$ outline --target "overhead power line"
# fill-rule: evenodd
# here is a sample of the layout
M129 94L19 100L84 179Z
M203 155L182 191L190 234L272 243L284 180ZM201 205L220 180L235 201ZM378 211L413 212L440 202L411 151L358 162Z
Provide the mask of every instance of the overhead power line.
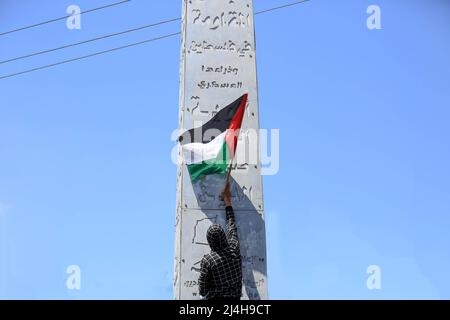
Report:
M282 5L275 7L270 8L263 10L260 11L255 13L255 15L261 14L277 10L284 8L290 7L293 6L306 2L311 1L309 0L301 0L303 1L298 1L283 5Z
M65 60L55 63L23 71L11 74L5 76L1 76L0 79L1 80L12 77L45 69L72 62L81 60L100 55L127 48L139 45L156 41L182 34L178 32L146 40L110 49L83 56L78 57L71 59Z
M84 44L101 40L116 36L125 34L153 27L181 20L181 18L175 18L143 26L126 30L120 32L109 34L102 36L70 44L46 50L36 52L1 61L0 60L0 64L3 64L32 57L68 48L73 47Z
M56 18L44 21L34 24L22 27L17 28L15 29L0 33L0 36L2 36L10 34L29 29L59 21L64 20L72 16L73 15L67 15L65 16ZM122 0L124 1L117 2L102 6L94 8L80 12L79 16L80 15L89 13L120 5L132 1L130 0Z
M181 34L181 32L174 33L168 34L162 36L141 41L122 46L109 49L91 54L70 59L61 61L55 63L42 66L30 69L25 70L20 72L9 74L4 76L0 76L0 80L17 76L41 70L46 69L73 62L101 55L120 50L160 40L176 36ZM311 0L303 0L301 1L297 1L292 3L270 8L260 11L256 12L255 15L258 15L289 7L310 1ZM165 21L178 20L181 18L176 18L169 20ZM88 42L95 41L91 39Z
M117 36L138 31L145 29L154 27L170 23L181 20L179 16L178 18L174 18L157 22L139 27L134 28L102 36L93 38L86 40L65 45L58 47L40 51L0 61L0 65L3 64L12 62L41 55L73 47L93 42L98 41ZM304 0L292 3L271 8L254 13L256 15L265 13L296 5L310 0Z
M155 27L161 25L170 23L181 20L179 16L178 18L174 18L157 22L139 27L134 28L102 36L70 44L65 45L58 47L40 51L8 59L0 61L0 64L3 64L12 62L41 55L73 47L105 39L129 33L138 31L149 28ZM305 0L292 3L271 8L254 13L256 15L269 12L280 9L296 5L310 0Z

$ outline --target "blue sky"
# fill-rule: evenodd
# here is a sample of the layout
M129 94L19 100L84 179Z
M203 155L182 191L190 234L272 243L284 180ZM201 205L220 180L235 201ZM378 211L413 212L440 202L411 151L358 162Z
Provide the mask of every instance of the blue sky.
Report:
M261 128L280 129L280 170L277 175L263 177L267 227L269 296L275 299L415 299L450 298L450 168L450 80L450 4L443 0L366 0L334 1L312 0L302 5L256 17L256 26ZM51 299L172 299L172 285L176 166L170 162L171 133L177 126L180 40L173 38L58 67L0 81L0 298ZM82 30L67 31L64 21L0 37L0 60L178 16L181 12L181 0L159 1L134 0L127 4L86 15L82 19ZM0 0L0 32L63 15L68 5L77 4L86 9L109 3L105 1ZM178 22L173 24L9 64L0 65L2 75L181 30ZM80 265L82 273L82 290L68 291L65 285L67 265ZM368 30L366 8L373 3L381 7L382 30ZM368 290L366 269L370 264L381 267L381 290ZM254 0L257 10L287 3L280 0Z

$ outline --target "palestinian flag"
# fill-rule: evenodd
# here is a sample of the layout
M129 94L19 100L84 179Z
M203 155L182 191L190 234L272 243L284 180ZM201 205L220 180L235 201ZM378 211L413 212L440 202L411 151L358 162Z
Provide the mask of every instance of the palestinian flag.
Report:
M236 151L237 142L247 102L248 95L245 94L238 99L222 109L217 114L201 127L191 129L183 133L178 140L181 145L185 162L188 168L192 183L196 182L201 178L207 175L214 174L222 174L226 173L229 165L233 159Z

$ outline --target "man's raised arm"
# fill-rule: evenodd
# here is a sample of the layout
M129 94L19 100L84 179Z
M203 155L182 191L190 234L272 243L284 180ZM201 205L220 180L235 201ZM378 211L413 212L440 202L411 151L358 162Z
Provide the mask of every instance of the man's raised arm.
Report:
M232 207L231 198L230 185L228 180L226 186L222 194L222 196L226 207L227 231L227 235L228 243L230 248L233 253L240 257L240 247L235 218L234 211Z

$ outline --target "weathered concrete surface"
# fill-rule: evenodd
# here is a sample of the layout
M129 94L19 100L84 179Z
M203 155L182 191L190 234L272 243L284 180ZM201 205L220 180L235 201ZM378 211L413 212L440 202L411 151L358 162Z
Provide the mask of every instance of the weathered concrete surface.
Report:
M181 131L199 126L213 117L215 113L245 93L249 93L249 100L237 149L236 162L232 175L233 204L236 213L243 259L243 299L267 299L267 278L263 196L259 156L259 144L257 132L259 128L253 9L252 0L183 0L183 20L180 80L180 110L179 127ZM207 177L196 184L192 186L186 166L181 164L178 168L177 185L174 293L176 299L199 299L197 283L201 257L210 250L204 238L210 223L221 223L225 228L225 212L218 195L224 186L224 177L216 175Z

